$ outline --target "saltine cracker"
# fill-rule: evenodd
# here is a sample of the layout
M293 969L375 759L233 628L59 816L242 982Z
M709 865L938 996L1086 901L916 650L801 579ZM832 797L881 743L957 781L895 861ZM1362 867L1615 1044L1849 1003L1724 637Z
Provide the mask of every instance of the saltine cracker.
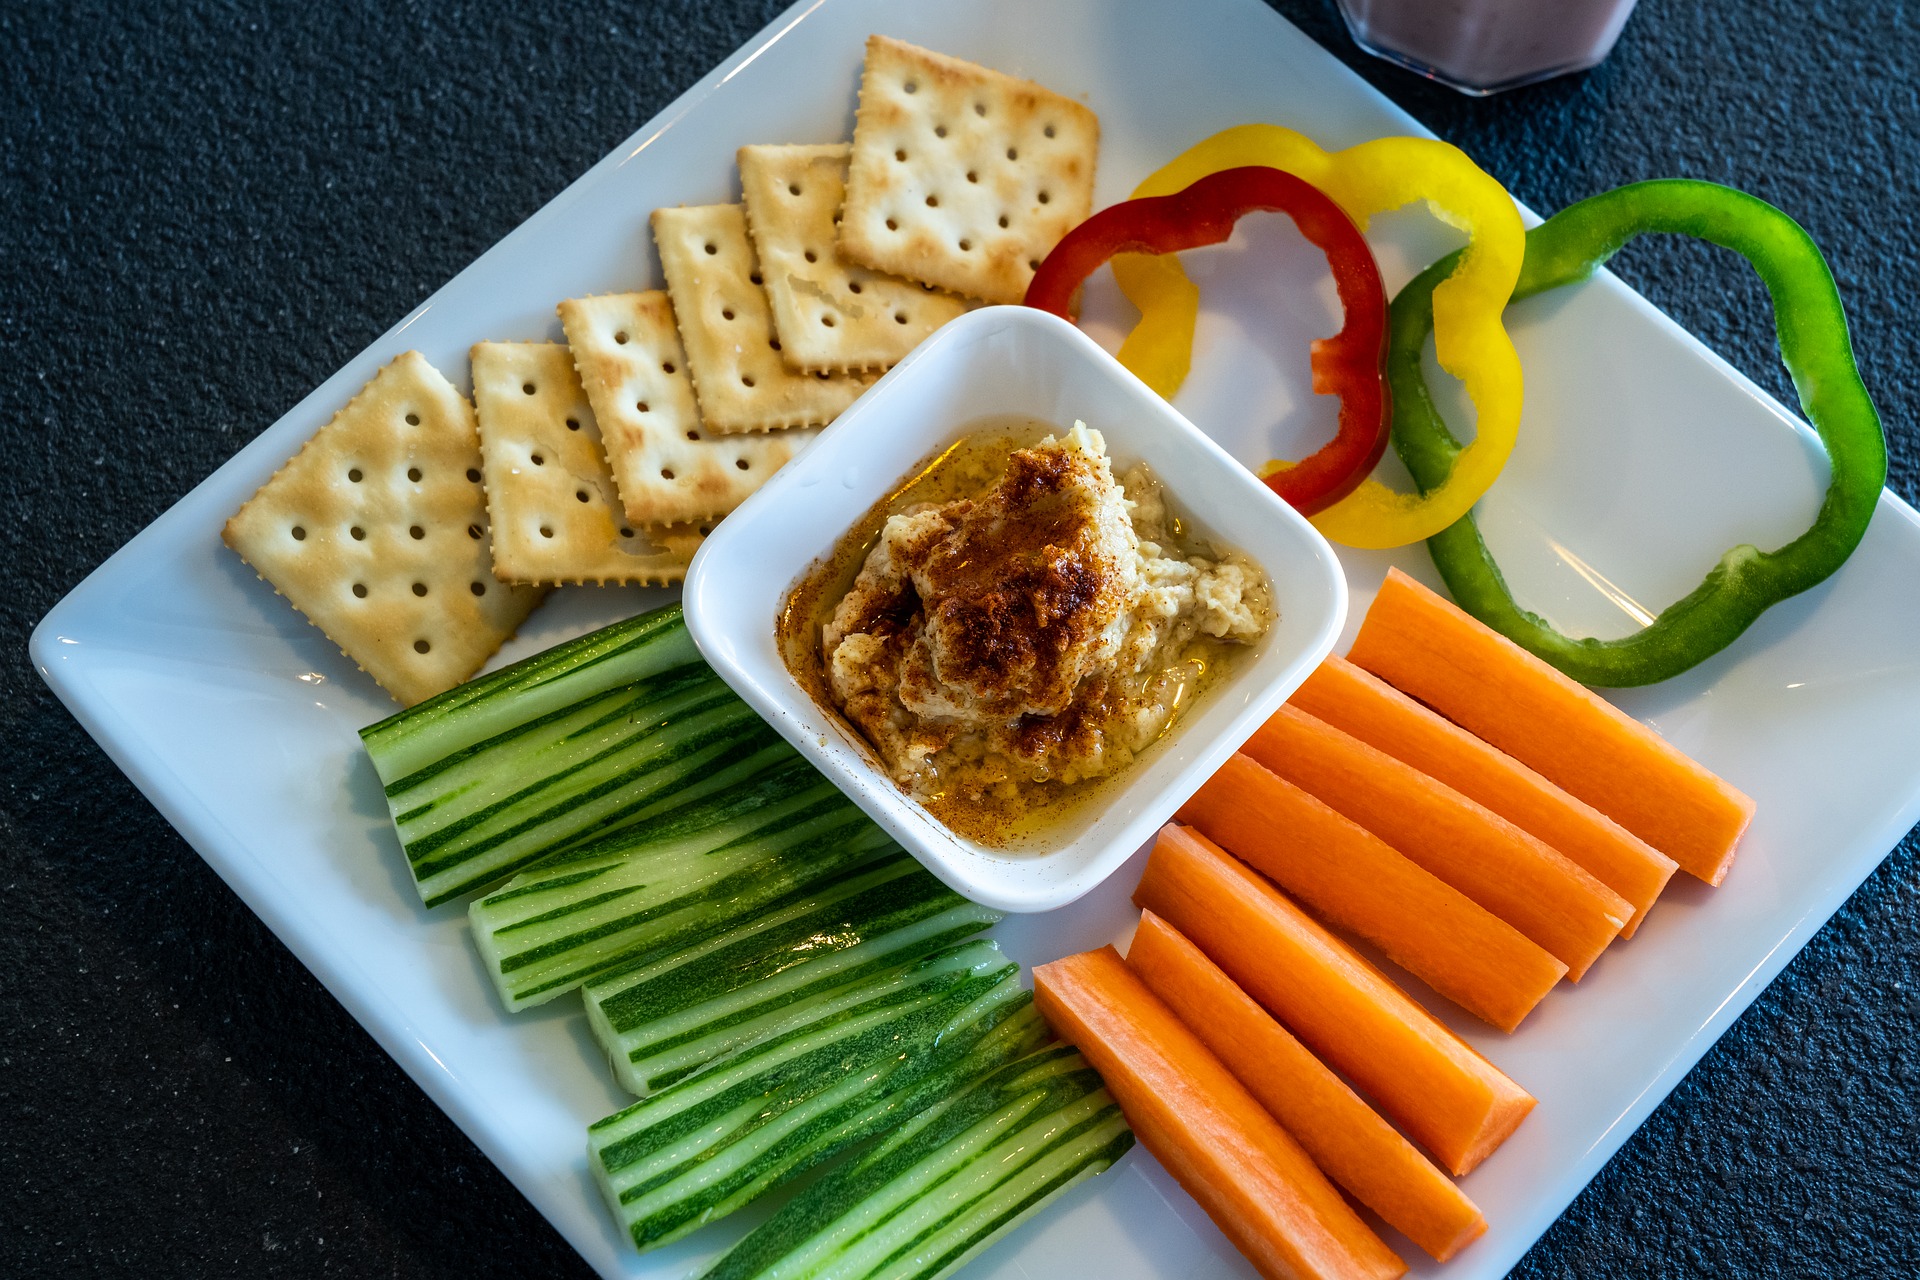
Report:
M495 575L505 582L555 584L573 582L665 584L681 580L702 536L691 524L669 531L629 523L601 448L600 432L566 346L560 344L481 342L470 350L487 505L492 518L492 550Z
M732 204L654 210L651 223L704 425L715 433L755 432L827 424L854 400L870 380L867 376L794 372L784 362L749 236L743 206Z
M715 435L703 429L670 301L662 290L568 299L558 309L576 369L599 425L601 442L628 519L636 526L706 521L729 513L818 432L796 428L760 434Z
M959 298L847 262L837 250L836 237L851 148L841 143L824 145L745 146L737 154L746 214L782 353L790 367L804 371L888 369L938 327L967 309Z
M347 655L401 703L411 706L453 686L476 672L540 601L542 589L504 586L493 576L474 413L466 399L418 352L408 351L390 362L226 523L222 539Z
M1087 107L1032 83L876 34L868 40L839 243L843 256L862 265L994 303L1020 303L1037 265L1062 237L1090 214L1099 138L1098 118Z

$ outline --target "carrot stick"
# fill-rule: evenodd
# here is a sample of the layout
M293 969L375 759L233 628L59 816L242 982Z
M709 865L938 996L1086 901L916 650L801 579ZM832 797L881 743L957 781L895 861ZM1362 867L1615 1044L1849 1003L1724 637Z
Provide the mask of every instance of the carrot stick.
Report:
M1236 754L1175 815L1270 879L1320 917L1379 946L1390 959L1469 1012L1503 1031L1511 1031L1568 970L1566 965L1511 926L1341 814L1244 755Z
M1358 1217L1294 1139L1259 1104L1207 1048L1128 969L1111 945L1035 968L1035 1004L1057 1035L1073 1043L1099 1073L1137 1135L1263 1276L1279 1280L1357 1277L1399 1277L1406 1266Z
M1147 911L1128 951L1127 966L1192 1030L1336 1183L1442 1263L1486 1231L1486 1220L1470 1198L1222 972L1196 946L1158 916Z
M1241 748L1246 755L1329 805L1512 926L1567 965L1569 978L1577 982L1631 916L1633 906L1561 853L1431 777L1290 706L1284 706Z
M1345 659L1330 656L1291 697L1290 702L1312 716L1432 776L1553 847L1626 899L1635 910L1620 936L1630 938L1676 868L1675 863L1605 815L1514 759Z
M1707 883L1717 885L1724 879L1739 839L1753 817L1754 802L1643 725L1404 574L1393 569L1373 603L1348 656L1352 660L1528 766L1591 805Z
M1503 1142L1532 1109L1536 1100L1426 1012L1370 964L1255 874L1194 831L1170 823L1161 832L1133 901L1171 923L1331 1067L1346 1076L1390 1118L1457 1176L1468 1172Z

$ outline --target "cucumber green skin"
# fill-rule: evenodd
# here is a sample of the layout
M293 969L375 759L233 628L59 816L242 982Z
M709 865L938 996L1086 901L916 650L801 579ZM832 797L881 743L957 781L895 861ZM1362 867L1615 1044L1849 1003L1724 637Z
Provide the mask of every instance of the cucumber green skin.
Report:
M1071 1186L1109 1166L1132 1145L1133 1136L1095 1074L1069 1046L1054 1045L977 1077L882 1142L811 1186L724 1256L707 1274L706 1280L742 1280L771 1274L861 1280L880 1277L922 1280L948 1275Z
M595 631L468 682L359 731L384 783L391 783L432 763L524 723L618 687L700 659L677 603Z
M846 981L821 982L817 987L801 987L793 993L793 1001L826 998L850 999L853 984L896 965L915 962L961 942L985 926L978 918L968 920L961 926L939 930L915 939L912 945L871 959L845 972ZM718 1058L729 1058L752 1047L758 1038L746 1035L738 1044L722 1041L719 1051L706 1059L653 1072L639 1070L647 1060L631 1050L625 1064L630 1070L616 1070L616 1075L624 1085L641 1084L649 1094L697 1074ZM650 1058L679 1045L670 1042L654 1050ZM763 1006L742 1015L737 1022L765 1012ZM718 1025L720 1032L737 1021L730 1019L728 1023ZM720 1039L709 1028L709 1038Z
M737 736L752 724L731 692L701 668L689 679L681 672L625 687L483 743L433 769L422 771L386 788L386 795L410 862L421 875L431 874L454 861L447 855L471 856L559 811L653 771L676 757L685 737ZM491 838L469 853L476 832L484 832ZM658 761L663 748L680 748Z
M633 758L596 761L596 767L549 779L487 813L487 827L472 831L466 840L423 851L410 862L425 905L433 906L486 889L527 868L557 861L582 845L683 805L690 797L686 789L702 777L752 759L759 768L770 758L792 757L790 749L775 743L771 731L741 704L713 708L708 716L635 742L618 754ZM669 731L686 735L667 743Z
M468 774L486 778L485 762L507 750L537 750L548 742L590 739L597 733L624 725L655 707L667 707L712 694L717 678L705 664L695 661L600 692L591 697L512 724L509 728L438 758L403 776L383 778L383 792L392 800L418 790L422 797L398 812L401 820L414 821L444 803L445 793L466 791L471 784L448 778L449 774ZM435 784L432 790L422 791L429 783Z
M730 1062L724 1072L692 1080L633 1104L590 1127L593 1147L604 1169L614 1174L705 1124L737 1103L766 1095L790 1081L802 1089L818 1089L824 1077L807 1069L814 1041L839 1053L844 1041L835 1035L853 1024L875 1025L869 1016L892 1006L903 1010L901 1016L928 1023L929 1037L959 1012L1014 971L991 943L971 943L873 978L867 984L874 997L864 1004L834 1012L824 1023L800 1027ZM886 1055L895 1031L882 1023L883 1033L873 1038L872 1054ZM984 974L974 971L983 961L991 967ZM851 1056L845 1070L857 1069Z
M428 907L484 890L518 872L724 787L794 753L700 660L675 606L592 633L458 688L362 731L420 895Z
M598 833L547 856L515 878L514 886L537 886L574 865L649 855L746 821L750 830L757 822L774 820L763 812L804 797L811 803L836 803L851 812L855 809L826 779L795 753L771 754L772 764L730 785L660 811L616 831ZM508 895L503 891L489 894L486 901L500 901Z
M793 1177L916 1113L989 1065L1020 1055L1046 1034L1009 964L990 972L964 977L930 1003L861 1030L851 1041L827 1033L822 1044L756 1073L750 1059L686 1081L597 1124L589 1130L590 1162L614 1212L641 1250L659 1246L732 1212ZM685 1156L634 1185L620 1185L622 1172L670 1148ZM648 1126L647 1111L655 1104L673 1104L677 1091L707 1089L697 1102ZM713 1141L701 1143L701 1135L730 1123ZM719 1162L744 1157L738 1168L722 1169ZM754 1056L772 1056L772 1046Z
M529 887L510 884L500 895L475 902L469 912L475 940L509 1010L545 1002L593 978L646 963L709 934L784 905L845 872L900 853L898 845L838 796L796 814L786 829L721 848L656 860L669 865L648 868L644 857L581 865L554 877L563 892L520 901L500 901ZM528 909L529 914L506 914L506 907Z
M850 992L866 977L944 949L997 922L1001 913L969 903L905 857L877 868L864 868L827 886L780 918L753 920L736 931L741 937L706 939L681 956L668 956L642 969L589 983L583 992L594 1032L607 1052L623 1087L647 1095L700 1071L715 1058L741 1053L799 1013L806 1003L831 992Z

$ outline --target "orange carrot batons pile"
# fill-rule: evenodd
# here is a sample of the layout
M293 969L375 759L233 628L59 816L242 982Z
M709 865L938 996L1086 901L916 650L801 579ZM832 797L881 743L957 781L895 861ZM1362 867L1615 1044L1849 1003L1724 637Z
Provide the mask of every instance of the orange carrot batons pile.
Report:
M1570 977L1578 980L1634 913L1631 905L1564 855L1428 775L1313 718L1296 707L1284 706L1242 747L1246 755L1355 822L1515 928L1567 965Z
M1535 1099L1426 1012L1348 946L1312 920L1261 879L1195 832L1171 825L1162 830L1133 901L1176 927L1331 1067L1343 1074L1451 1172L1464 1175L1499 1145L1533 1108Z
M1370 1280L1402 1276L1406 1265L1363 1223L1299 1145L1172 1012L1145 988L1110 946L1035 968L1035 1004L1055 1032L1075 1045L1100 1074L1138 1136L1258 1270L1271 1280Z
M1177 817L1269 878L1324 920L1373 942L1393 961L1469 1012L1502 1030L1511 1031L1567 971L1567 966L1514 928L1332 808L1243 755L1233 756L1180 810Z
M1431 776L1561 852L1629 902L1635 913L1620 936L1629 938L1677 868L1675 863L1608 817L1497 748L1456 725L1351 662L1332 655L1291 696L1290 703L1327 724Z
M1437 1260L1444 1262L1486 1231L1486 1219L1466 1195L1171 925L1147 911L1132 943L1125 963L1220 1060L1299 1143L1329 1177Z
M1635 720L1398 570L1390 570L1349 653L1349 658L1582 799L1707 883L1716 885L1725 877L1736 843L1754 815L1753 801Z

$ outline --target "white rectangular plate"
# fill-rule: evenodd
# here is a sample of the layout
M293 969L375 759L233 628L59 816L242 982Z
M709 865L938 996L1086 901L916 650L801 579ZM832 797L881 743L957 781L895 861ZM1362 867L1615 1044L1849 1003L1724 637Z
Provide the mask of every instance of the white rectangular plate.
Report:
M467 941L461 912L419 909L355 731L393 706L217 541L221 522L388 358L413 346L459 381L473 340L560 337L552 307L564 297L656 284L644 218L654 206L732 198L737 145L847 137L864 36L879 30L1083 95L1103 119L1098 207L1203 135L1246 120L1283 122L1335 147L1420 127L1256 0L925 0L822 0L798 5L316 391L98 569L45 619L32 639L35 663L75 715L195 848L605 1276L683 1277L738 1233L733 1222L658 1254L635 1255L617 1235L585 1171L583 1127L623 1102L570 1000L512 1019L500 1011ZM1444 1270L1457 1278L1500 1276L1920 815L1920 518L1888 495L1863 546L1835 580L1768 614L1734 649L1681 678L1620 701L1757 799L1759 815L1723 888L1676 883L1638 936L1609 953L1578 988L1562 987L1512 1038L1454 1025L1541 1100L1513 1140L1465 1182L1492 1230ZM1605 278L1524 304L1511 315L1528 376L1528 416L1512 466L1484 507L1489 537L1522 597L1570 628L1618 635L1637 608L1676 599L1735 541L1777 546L1812 518L1825 461L1795 419L1615 280ZM1306 339L1336 328L1323 268L1278 219L1250 223L1227 248L1190 256L1207 298L1194 373L1177 406L1245 462L1296 454L1331 427L1331 401L1306 395ZM977 1261L972 1276L1171 1277L1253 1274L1149 1156L1139 1151ZM1001 926L1010 953L1032 963L1126 936L1137 860L1074 908ZM562 591L536 614L503 662L665 598L661 592ZM1393 288L1444 241L1413 213L1381 219L1373 234ZM1357 620L1390 561L1433 580L1423 550L1344 556ZM1120 312L1109 291L1090 288L1089 316L1111 346ZM1417 1273L1438 1270L1396 1239Z

